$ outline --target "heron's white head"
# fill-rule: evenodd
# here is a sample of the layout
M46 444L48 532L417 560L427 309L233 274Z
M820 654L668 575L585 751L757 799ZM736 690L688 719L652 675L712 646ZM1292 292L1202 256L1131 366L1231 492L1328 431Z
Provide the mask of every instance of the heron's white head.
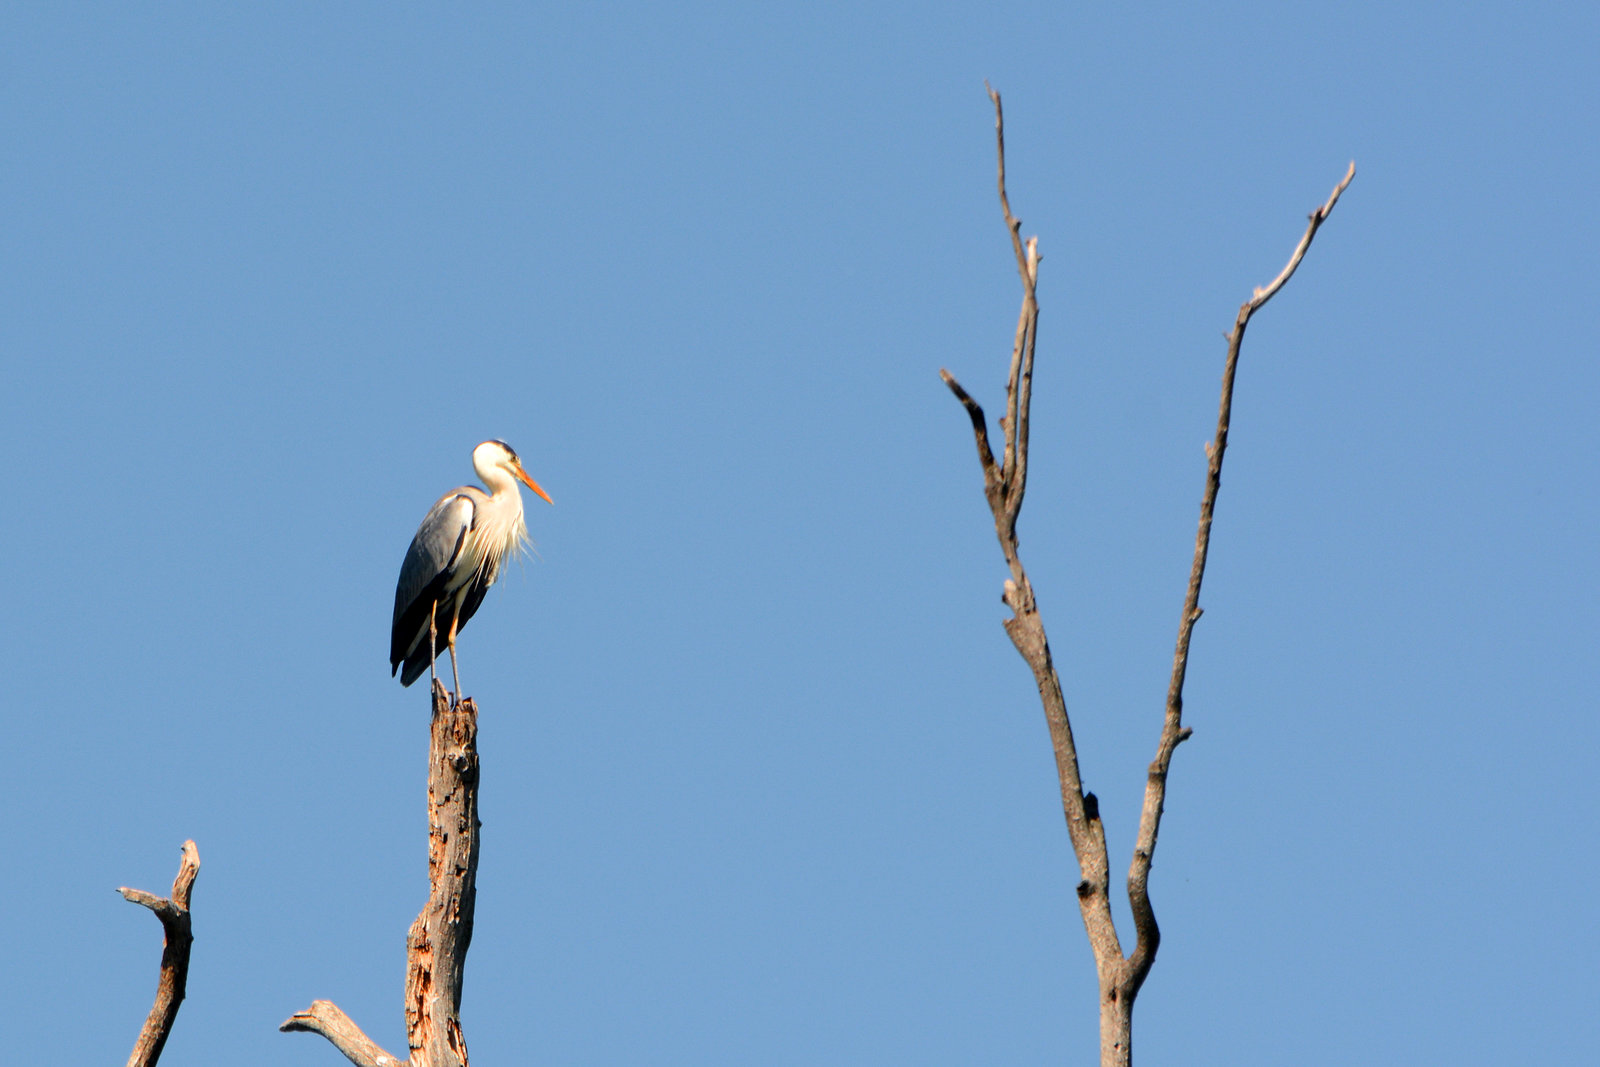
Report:
M478 445L473 452L473 466L479 477L492 492L499 492L503 488L514 488L506 475L520 481L548 503L553 503L547 493L527 474L514 450L503 441L489 440Z
M474 513L471 535L464 541L463 550L470 570L487 575L491 584L498 574L503 559L527 548L529 541L523 515L522 499L515 483L520 481L549 503L551 497L526 473L513 449L502 441L489 440L476 447L472 456L475 470L490 493L488 499L478 504Z

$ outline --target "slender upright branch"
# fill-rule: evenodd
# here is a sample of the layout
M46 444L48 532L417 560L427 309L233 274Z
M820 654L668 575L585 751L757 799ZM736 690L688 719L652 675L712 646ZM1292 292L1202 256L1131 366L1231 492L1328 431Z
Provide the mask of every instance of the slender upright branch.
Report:
M989 446L982 409L946 369L940 375L966 409L971 420L985 482L985 494L994 519L997 538L1010 571L1002 597L1014 614L1004 622L1007 634L1032 671L1045 713L1057 766L1062 807L1081 876L1076 895L1099 972L1102 1005L1117 995L1118 968L1123 958L1110 907L1108 852L1095 797L1083 791L1070 719L1032 588L1019 554L1016 524L1026 486L1028 425L1035 344L1039 312L1036 291L1040 258L1036 237L1022 241L1019 220L1012 214L1005 184L1003 113L999 93L988 89L995 110L999 196L1024 292L1013 344L1007 384L1007 415L1000 421L1004 440L1003 459L998 469Z
M472 936L479 847L477 713L473 700L452 702L440 682L434 681L430 740L428 805L430 894L407 936L408 961L404 1003L410 1057L403 1062L371 1041L340 1008L322 999L280 1024L280 1031L321 1033L357 1067L468 1067L468 1055L460 1020L464 964Z
M162 923L164 942L156 998L128 1061L128 1067L150 1067L158 1062L186 992L186 982L193 939L190 912L191 894L200 866L197 846L192 839L183 844L180 866L174 881L170 897L163 898L144 891L123 887L118 890L125 899L150 909Z
M1026 478L1028 424L1034 345L1038 316L1036 297L1038 258L1036 237L1024 242L1020 234L1021 222L1012 214L1006 185L1003 111L1000 95L986 83L986 88L996 115L997 177L998 196L1013 249L1023 289L1023 300L1014 339L1007 388L1007 409L1000 423L1006 442L999 477L1005 496L1004 514L1013 526L1020 509Z
M1004 585L1004 600L1014 613L1003 626L1033 673L1045 711L1057 764L1062 805L1081 878L1077 888L1079 907L1093 951L1099 983L1101 1062L1104 1067L1124 1067L1131 1063L1131 1010L1159 946L1159 931L1148 896L1148 881L1172 753L1191 732L1181 724L1182 688L1192 627L1200 615L1198 600L1226 440L1239 347L1249 318L1286 283L1354 174L1354 163L1326 203L1311 215L1310 226L1283 271L1242 307L1229 341L1217 435L1207 450L1210 461L1197 541L1157 757L1149 769L1140 826L1128 883L1137 939L1133 954L1124 958L1110 909L1108 848L1095 796L1083 790L1071 725L1034 594L1019 555L1016 525L1026 486L1032 373L1039 312L1036 293L1039 259L1037 238L1021 239L1019 220L1012 213L1006 187L1003 116L999 93L988 89L995 110L999 199L1024 289L1008 374L1006 414L999 422L1004 439L1000 463L995 461L982 408L945 369L940 375L966 410L972 425L988 502L1010 574Z
M1268 302L1294 274L1322 223L1326 220L1355 175L1354 161L1324 204L1310 214L1308 227L1283 270L1266 286L1257 288L1240 309L1229 337L1215 437L1206 447L1208 466L1193 559L1182 612L1157 755L1149 767L1137 838L1127 883L1138 938L1128 975L1130 991L1135 994L1149 971L1161 937L1148 894L1148 878L1164 806L1166 782L1173 752L1191 733L1182 723L1182 696L1193 629L1202 613L1199 598L1209 547L1209 540L1230 424L1233 389L1242 340L1252 315Z

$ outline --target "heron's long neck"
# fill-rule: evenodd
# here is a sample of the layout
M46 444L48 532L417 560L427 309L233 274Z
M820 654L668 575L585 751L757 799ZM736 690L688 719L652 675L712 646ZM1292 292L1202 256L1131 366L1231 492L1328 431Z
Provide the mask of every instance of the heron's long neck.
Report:
M520 514L522 510L521 498L517 483L511 475L499 467L491 467L486 470L480 469L476 472L497 503Z
M509 473L498 467L477 471L492 496L488 506L480 511L477 520L489 548L487 559L491 574L497 573L502 558L508 554L515 554L526 546L528 537L524 519L523 504L518 484Z

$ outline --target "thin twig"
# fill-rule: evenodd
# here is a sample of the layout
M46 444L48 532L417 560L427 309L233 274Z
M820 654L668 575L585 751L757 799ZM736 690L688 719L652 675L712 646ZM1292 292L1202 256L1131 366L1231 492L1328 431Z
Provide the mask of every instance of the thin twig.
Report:
M152 1067L159 1059L186 993L186 983L193 939L190 912L191 894L200 866L197 846L192 839L183 844L179 870L174 881L170 898L161 898L145 891L122 887L118 891L127 900L150 909L160 920L165 934L156 998L128 1061L128 1067Z
M963 405L972 423L981 466L985 476L985 492L992 509L999 510L998 492L1000 481L988 440L986 418L980 405L967 393L947 370L940 369L941 378Z
M1161 937L1148 894L1148 879L1164 806L1166 782L1174 750L1192 732L1182 725L1182 697L1193 630L1202 613L1199 598L1209 547L1209 540L1230 424L1233 389L1242 340L1251 316L1276 294L1296 271L1317 232L1355 175L1355 165L1352 161L1346 174L1323 205L1310 214L1308 227L1283 270L1268 285L1255 289L1251 298L1241 306L1229 338L1215 438L1206 447L1208 466L1192 564L1179 629L1162 730L1156 757L1149 768L1139 828L1129 874L1129 894L1138 937L1130 963L1128 980L1130 995L1136 992L1150 969Z
M1026 243L1022 267L1025 279L1023 312L1019 317L1019 328L1024 322L1027 326L1015 345L1013 356L1015 462L1007 487L1009 520L1014 524L1020 512L1026 484L1030 424L1031 390L1039 311L1036 294L1037 274L1039 259L1037 237L1030 237Z
M1251 314L1260 309L1294 274L1322 223L1326 220L1355 175L1355 164L1352 159L1344 177L1334 189L1326 202L1310 215L1308 229L1295 249L1285 267L1275 279L1266 286L1255 289L1251 300L1245 306L1249 308Z
M997 172L998 193L1005 221L1010 234L1021 277L1025 287L1030 284L1030 276L1026 268L1020 233L1020 221L1012 214L1007 195L1003 112L1000 95L986 80L985 87L995 111L996 124Z
M1019 460L1015 428L1026 415L1024 391L1019 386L1028 339L1038 313L1034 297L1037 271L1029 269L1029 259L1020 236L1021 223L1011 212L1006 185L1003 109L999 93L985 82L985 86L995 111L997 160L997 182L999 199L1024 290L1024 298L1016 329L1007 385L1007 409L999 422L1005 439L1000 481L1009 496L1014 492Z

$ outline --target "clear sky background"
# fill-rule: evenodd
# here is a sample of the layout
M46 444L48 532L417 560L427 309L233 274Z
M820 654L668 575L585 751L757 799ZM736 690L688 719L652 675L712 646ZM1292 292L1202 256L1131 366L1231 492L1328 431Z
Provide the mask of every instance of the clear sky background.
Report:
M0 428L9 830L5 852L8 1063L121 1063L152 1000L161 932L114 888L167 889L187 836L201 847L192 978L164 1064L341 1062L323 1039L274 1029L315 997L335 999L381 1044L403 1050L404 931L425 898L426 691L390 681L386 653L394 579L415 524L488 436L511 441L557 504L528 503L539 557L511 571L464 634L461 673L481 707L484 846L463 1021L477 1063L1058 1065L1095 1056L1094 982L1045 726L1029 674L1000 629L1002 570L965 416L936 377L945 365L996 413L1020 294L995 193L988 79L1005 94L1013 207L1044 250L1032 475L1020 531L1121 883L1167 682L1228 328L1240 302L1275 274L1352 157L1360 172L1295 279L1250 327L1187 697L1194 738L1178 751L1151 889L1165 940L1135 1013L1139 1063L1575 1063L1600 1046L1595 672L1600 633L1597 225L1600 10L1593 5L687 4L532 7L8 5L0 19Z

